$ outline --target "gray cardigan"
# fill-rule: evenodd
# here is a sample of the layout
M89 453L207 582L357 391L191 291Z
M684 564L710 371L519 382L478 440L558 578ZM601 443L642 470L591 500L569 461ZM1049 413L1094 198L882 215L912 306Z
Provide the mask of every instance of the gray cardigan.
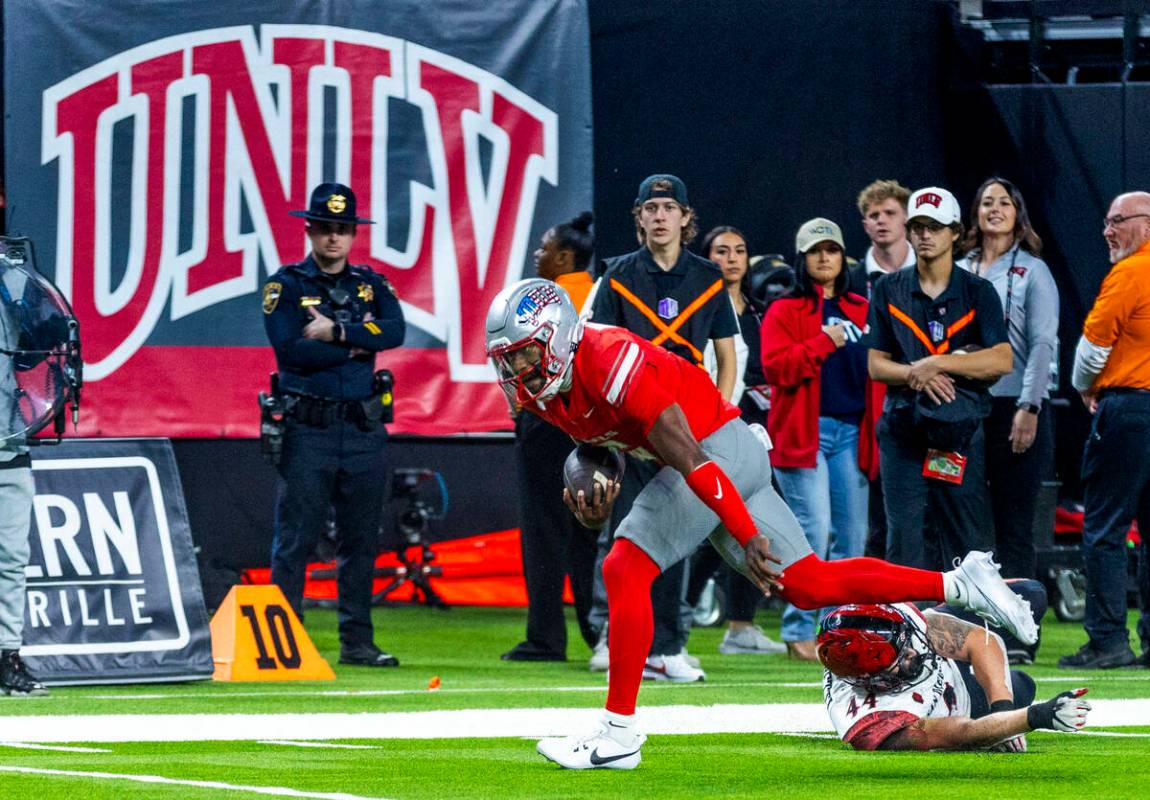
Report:
M1004 309L1009 305L1007 324L1009 340L1013 351L1013 370L995 383L989 391L994 397L1016 397L1019 404L1041 405L1048 394L1052 363L1055 358L1059 320L1059 297L1057 287L1045 262L1016 245L994 261L982 276L994 285ZM974 272L980 253L976 250L957 262L958 267Z

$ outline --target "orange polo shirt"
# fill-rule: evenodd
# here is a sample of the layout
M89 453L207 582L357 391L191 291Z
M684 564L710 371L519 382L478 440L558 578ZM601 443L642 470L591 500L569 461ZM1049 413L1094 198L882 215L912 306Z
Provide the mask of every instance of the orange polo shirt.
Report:
M1115 264L1105 278L1098 295L1084 323L1083 334L1091 344L1112 348L1105 366L1093 383L1093 389L1120 388L1150 389L1150 242L1147 242L1131 255Z
M581 313L594 282L589 272L581 270L557 276L556 283L566 290L577 310Z

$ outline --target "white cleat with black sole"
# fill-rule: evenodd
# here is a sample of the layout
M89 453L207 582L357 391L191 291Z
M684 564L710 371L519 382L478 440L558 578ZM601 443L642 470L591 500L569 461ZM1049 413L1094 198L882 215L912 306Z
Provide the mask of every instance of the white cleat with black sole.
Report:
M627 727L618 727L604 720L594 732L581 736L544 738L537 743L537 753L567 769L633 769L641 762L641 747L647 737Z
M1026 644L1034 644L1038 638L1038 632L1029 603L1011 590L999 574L999 566L993 561L990 552L970 551L951 573L954 578L954 603L970 610L1007 630Z

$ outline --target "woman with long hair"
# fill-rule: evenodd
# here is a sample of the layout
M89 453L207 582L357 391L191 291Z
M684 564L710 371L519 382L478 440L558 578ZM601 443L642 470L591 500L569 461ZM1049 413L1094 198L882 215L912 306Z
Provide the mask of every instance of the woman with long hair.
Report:
M746 238L738 228L724 225L713 228L702 240L701 254L719 266L724 284L736 312L746 353L745 361L732 401L738 405L746 422L766 425L768 396L759 356L762 310L750 298L747 289L749 259ZM687 601L692 607L696 604L708 580L714 575L726 589L728 628L719 646L721 654L776 654L786 652L786 647L765 634L753 621L762 593L756 586L723 562L716 549L705 543L692 558Z
M979 187L971 207L968 230L963 243L966 256L957 265L991 282L999 294L1013 355L1013 370L989 388L994 402L990 416L985 420L986 470L995 528L996 554L1004 577L1035 578L1037 569L1033 530L1036 497L1042 480L1049 474L1053 452L1053 436L1048 399L1056 347L1059 318L1059 294L1049 269L1040 256L1043 243L1031 224L1024 198L1012 181L992 176Z
M785 499L800 523L812 547L820 557L834 559L862 556L868 528L868 479L877 474L878 462L875 422L883 390L867 376L867 350L860 342L868 311L867 299L849 292L842 235L837 223L818 217L803 224L796 235L795 290L791 296L778 299L769 308L762 324L761 354L764 374L772 389L768 428L774 446L770 459ZM794 659L815 660L815 613L789 605L784 612L781 635Z

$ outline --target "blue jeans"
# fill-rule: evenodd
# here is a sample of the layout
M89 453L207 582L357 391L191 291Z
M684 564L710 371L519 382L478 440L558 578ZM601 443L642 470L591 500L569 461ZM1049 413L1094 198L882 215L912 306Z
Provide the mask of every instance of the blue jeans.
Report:
M869 483L858 465L858 448L859 426L830 417L819 417L819 447L814 468L791 468L777 467L774 471L786 502L794 513L816 555L824 559L833 560L863 556L868 530ZM783 613L781 637L784 641L813 641L818 612L798 609L789 604Z

